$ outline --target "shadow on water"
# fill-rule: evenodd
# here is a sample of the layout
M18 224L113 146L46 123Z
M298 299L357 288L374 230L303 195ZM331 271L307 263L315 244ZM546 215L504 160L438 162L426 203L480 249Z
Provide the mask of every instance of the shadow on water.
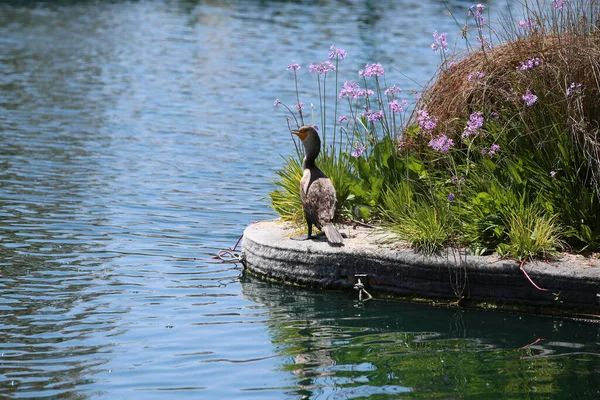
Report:
M288 360L279 368L290 373L290 393L306 398L336 397L351 398L373 395L377 398L528 398L532 396L557 396L561 398L597 398L600 394L600 362L599 351L600 325L555 317L544 317L513 313L437 307L421 304L377 300L360 303L350 295L339 293L327 293L267 283L245 275L241 283L245 298L267 307L270 313L269 332L273 343Z

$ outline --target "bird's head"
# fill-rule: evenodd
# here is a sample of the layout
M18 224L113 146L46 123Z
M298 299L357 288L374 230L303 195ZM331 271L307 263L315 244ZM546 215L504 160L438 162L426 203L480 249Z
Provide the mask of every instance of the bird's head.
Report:
M316 130L313 126L305 125L296 130L291 130L290 133L296 135L303 141L309 137L317 137L318 139L318 134Z
M297 130L291 130L290 133L298 136L302 141L305 151L305 156L309 166L312 164L319 154L321 144L320 139L315 127L306 125L301 127Z

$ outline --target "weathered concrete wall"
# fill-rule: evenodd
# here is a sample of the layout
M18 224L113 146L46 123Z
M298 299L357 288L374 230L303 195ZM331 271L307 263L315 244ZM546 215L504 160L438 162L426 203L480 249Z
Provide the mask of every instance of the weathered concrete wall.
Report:
M456 299L462 294L466 299L498 303L509 303L592 309L600 309L600 260L587 259L579 256L565 256L556 261L527 263L524 267L532 279L547 292L535 289L520 270L518 262L490 257L469 256L461 262L456 254L450 251L442 256L425 256L414 252L397 241L390 241L393 235L383 230L359 227L355 229L349 227L341 230L349 236L343 247L330 247L325 240L295 241L289 237L298 233L291 225L278 221L263 221L251 225L245 230L242 246L242 254L246 268L252 272L278 281L328 289L351 289L357 281L356 274L366 274L366 278L361 278L369 292L396 295L451 299Z

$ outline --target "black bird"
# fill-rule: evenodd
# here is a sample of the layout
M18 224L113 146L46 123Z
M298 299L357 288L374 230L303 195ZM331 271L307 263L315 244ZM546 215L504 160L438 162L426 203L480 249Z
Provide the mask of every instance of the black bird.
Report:
M336 207L336 194L335 189L330 179L315 165L315 161L320 151L321 144L319 136L314 127L310 126L303 126L298 130L292 130L291 133L297 135L302 141L305 151L305 157L303 161L303 167L304 171L303 176L300 182L300 195L308 228L308 234L292 238L296 240L304 240L312 238L312 227L313 225L325 233L329 244L338 246L343 245L343 240L342 236L333 224L334 215Z

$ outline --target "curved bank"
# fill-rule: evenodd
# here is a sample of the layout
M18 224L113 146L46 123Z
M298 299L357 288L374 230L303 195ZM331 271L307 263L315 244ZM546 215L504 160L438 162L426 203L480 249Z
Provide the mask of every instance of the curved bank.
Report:
M572 308L594 311L600 309L600 260L565 254L560 259L549 262L540 261L525 264L525 269L535 283L548 291L541 291L533 287L519 268L519 263L513 260L503 260L493 256L481 257L477 256L459 257L452 249L442 256L427 256L416 253L394 239L394 235L382 229L345 226L340 230L348 236L343 247L330 247L324 238L307 241L294 241L289 237L298 233L298 229L287 223L276 220L257 222L247 227L243 235L242 254L246 271L270 279L286 283L329 289L352 290L360 277L368 292L376 296L395 296L453 300L461 298L465 301L536 306L550 306L554 308Z

